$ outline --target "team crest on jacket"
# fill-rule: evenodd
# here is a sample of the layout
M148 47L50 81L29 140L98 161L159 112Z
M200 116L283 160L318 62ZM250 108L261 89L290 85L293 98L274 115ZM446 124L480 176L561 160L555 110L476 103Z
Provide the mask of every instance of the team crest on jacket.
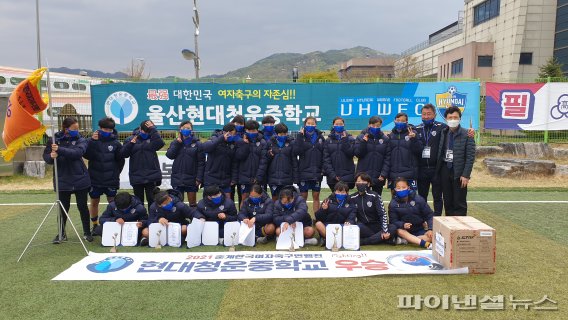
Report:
M405 136L405 140L408 141L410 140L410 137L409 136Z
M286 144L285 142L285 146L288 147L289 145L288 141Z
M258 140L256 143L257 148L259 145L260 147L260 143Z
M413 200L410 202L411 206L415 206L415 204L416 204L414 200Z
M323 139L320 139L318 140L319 144L323 144Z
M302 186L306 185L305 184L304 180L303 182L302 180L300 184L302 185L300 186Z
M384 143L384 140L383 139L379 139L379 143L382 144Z
M347 203L346 205L345 203L345 208L349 208L350 205Z
M231 144L229 145L232 150L235 146L234 144L233 144Z
M72 145L76 145L76 141L72 141L71 143Z
M191 145L192 148L196 146L195 142L194 144L193 142Z
M219 206L220 211L221 210L224 210L225 206L224 208L224 205L223 205Z
M368 207L372 207L372 202L370 201L368 201L367 204Z
M438 135L437 134L437 132L436 131L432 131L431 135L434 136Z
M108 148L109 152L112 152L114 148L112 145L110 145L106 148Z

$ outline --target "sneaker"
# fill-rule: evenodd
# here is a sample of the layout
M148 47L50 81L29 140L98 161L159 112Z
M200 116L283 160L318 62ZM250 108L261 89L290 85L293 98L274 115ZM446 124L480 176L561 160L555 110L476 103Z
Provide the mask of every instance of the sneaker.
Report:
M219 243L218 241L219 245L224 245L224 238L219 238Z
M309 245L314 246L318 245L318 240L314 238L309 238L311 239L307 239L304 241L304 245Z
M90 234L84 234L83 239L89 242L93 242L94 240L93 236Z
M408 244L407 240L402 238L403 237L397 237L396 240L396 245L404 245Z
M55 235L57 236L53 239L52 243L55 244L59 244L65 241L67 241L67 238L65 234L64 234L62 238L59 237L59 235Z
M148 238L144 237L143 237L140 242L140 246L148 246L149 243Z
M432 243L430 243L427 247L427 249L431 250L432 248Z
M326 243L325 238L321 237L320 239L319 237L318 245L321 247L325 247L326 245Z
M259 237L256 239L256 243L259 244L267 244L269 241L268 237Z
M93 225L92 229L91 230L91 235L94 236L99 236L101 235L96 232L98 230L96 230L98 226L99 225Z

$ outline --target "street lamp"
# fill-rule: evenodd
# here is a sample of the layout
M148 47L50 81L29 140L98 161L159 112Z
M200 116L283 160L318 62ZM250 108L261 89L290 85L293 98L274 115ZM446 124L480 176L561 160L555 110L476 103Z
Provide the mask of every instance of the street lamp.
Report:
M182 49L182 56L187 60L193 60L195 69L196 78L198 81L199 77L200 61L198 50L199 23L199 15L197 7L197 0L193 0L194 4L193 9L194 15L192 19L195 28L194 37L194 44L195 52L188 49Z
M293 67L292 74L292 78L293 82L297 82L299 76L298 73L298 67Z

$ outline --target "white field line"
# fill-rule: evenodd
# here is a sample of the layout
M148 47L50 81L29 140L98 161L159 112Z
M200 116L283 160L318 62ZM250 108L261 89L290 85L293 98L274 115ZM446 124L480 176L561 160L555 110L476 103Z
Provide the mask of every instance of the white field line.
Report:
M543 203L560 204L564 204L564 203L568 204L568 200L496 200L492 201L490 200L486 201L480 200L472 200L466 202L470 203L475 204L505 203ZM52 205L54 202L37 202L35 203L0 203L0 206L23 206L27 205L36 206L43 206ZM107 202L100 202L100 205L107 205ZM307 203L314 203L310 199ZM76 205L76 203L72 202L71 205ZM384 203L388 203L390 201L383 201ZM433 203L432 201L428 201L429 203Z

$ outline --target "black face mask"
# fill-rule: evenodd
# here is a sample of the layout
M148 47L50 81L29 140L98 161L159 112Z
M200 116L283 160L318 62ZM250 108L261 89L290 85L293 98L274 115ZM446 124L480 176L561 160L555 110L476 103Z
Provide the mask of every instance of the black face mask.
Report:
M359 193L365 193L367 191L368 187L369 186L365 183L359 183L355 185L357 186L356 187Z

